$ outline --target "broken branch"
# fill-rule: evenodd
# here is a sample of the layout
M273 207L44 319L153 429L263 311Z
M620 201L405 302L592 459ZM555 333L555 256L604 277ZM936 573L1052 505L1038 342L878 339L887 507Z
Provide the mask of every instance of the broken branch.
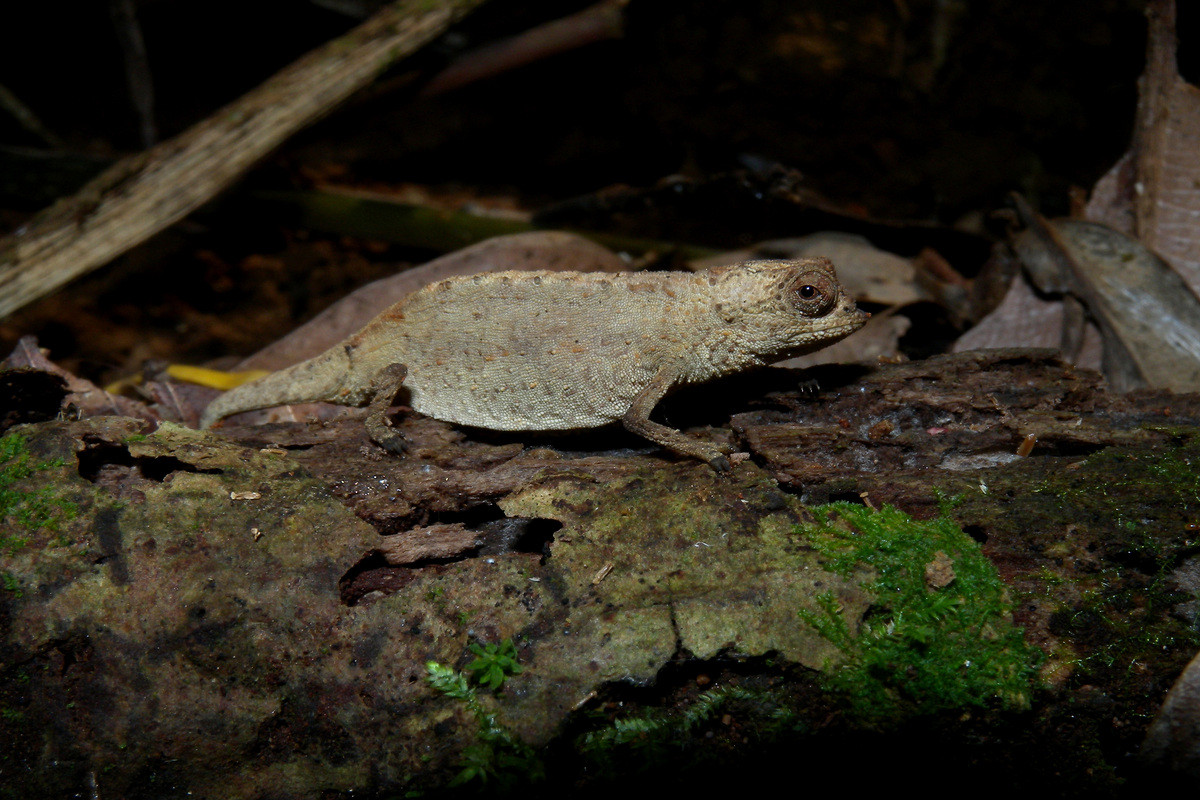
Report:
M140 154L122 160L88 183L79 192L54 204L0 243L0 318L75 278L102 265L201 206L296 131L315 121L370 81L381 71L428 42L485 0L445 0L436 4L417 0L401 0L390 5L347 34L312 51L242 97L180 135Z

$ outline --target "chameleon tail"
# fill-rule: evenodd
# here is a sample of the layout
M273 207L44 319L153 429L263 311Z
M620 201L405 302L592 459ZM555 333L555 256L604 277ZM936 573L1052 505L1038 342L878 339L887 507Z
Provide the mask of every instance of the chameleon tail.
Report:
M365 398L349 397L343 390L350 360L344 349L339 346L309 360L270 374L230 390L210 403L201 417L201 428L208 428L221 419L232 414L284 405L325 401L357 406Z

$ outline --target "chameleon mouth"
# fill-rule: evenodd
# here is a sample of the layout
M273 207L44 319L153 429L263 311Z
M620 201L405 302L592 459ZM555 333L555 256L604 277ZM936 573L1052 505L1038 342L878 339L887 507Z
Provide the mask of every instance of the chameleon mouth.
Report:
M870 316L867 312L857 311L854 317L835 325L810 332L800 346L804 348L807 353L824 347L849 335L862 328Z
M862 311L863 317L828 328L823 329L820 333L821 337L847 335L862 328L870 315Z
M833 343L842 339L860 329L865 322L865 318L842 323L838 325L811 332L800 342L795 345L791 356L784 356L783 359L818 351Z

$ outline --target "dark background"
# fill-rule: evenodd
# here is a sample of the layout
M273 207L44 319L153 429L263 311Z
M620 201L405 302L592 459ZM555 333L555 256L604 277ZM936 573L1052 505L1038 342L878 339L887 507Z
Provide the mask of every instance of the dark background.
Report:
M1087 190L1128 147L1145 44L1144 4L1137 0L859 1L831 0L633 0L626 10L626 36L553 57L435 98L417 99L416 91L437 69L470 49L588 6L584 3L492 1L452 32L316 125L293 138L216 203L118 261L0 323L0 348L31 332L63 363L91 377L109 379L136 369L144 358L197 361L253 351L361 283L433 254L342 237L314 237L256 216L253 204L228 202L253 190L305 187L314 174L369 187L411 184L502 198L529 210L615 185L648 186L672 174L701 179L759 158L800 170L806 186L846 209L883 219L936 221L986 232L980 224L1015 189L1049 215L1067 213L1072 188ZM3 160L3 154L44 147L3 114L0 123L0 230L12 229L57 196L71 191L101 164L142 148L108 3L72 0L54 3L9 3L0 12L0 83L22 99L66 145L66 153L43 162ZM305 52L353 27L358 20L303 0L140 1L136 3L155 91L157 130L166 139L214 112ZM1197 4L1180 2L1183 75L1196 72L1186 44ZM953 265L970 276L979 263Z

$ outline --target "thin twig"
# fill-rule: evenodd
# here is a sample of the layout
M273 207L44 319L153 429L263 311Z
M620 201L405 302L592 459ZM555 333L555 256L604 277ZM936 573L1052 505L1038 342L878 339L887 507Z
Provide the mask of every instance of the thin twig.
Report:
M150 147L157 142L158 135L155 121L153 84L143 38L135 7L132 0L110 0L109 7L116 35L122 51L128 90L138 123L140 142L143 147Z
M618 38L623 35L624 22L623 11L629 0L602 0L579 12L544 24L466 54L441 71L422 88L420 95L424 97L434 96L557 54L599 41Z
M14 119L27 131L43 141L47 145L55 149L62 149L63 145L62 140L45 127L31 109L22 102L19 98L3 85L0 83L0 108L7 112Z

